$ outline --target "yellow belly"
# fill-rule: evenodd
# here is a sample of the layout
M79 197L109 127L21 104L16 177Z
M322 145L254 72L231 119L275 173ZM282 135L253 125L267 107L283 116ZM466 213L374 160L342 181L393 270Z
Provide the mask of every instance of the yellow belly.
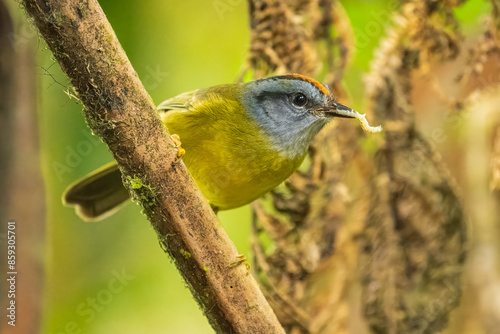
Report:
M222 210L238 207L249 203L267 193L289 177L298 167L302 160L292 160L276 158L271 162L264 158L269 152L259 147L246 146L246 151L237 144L234 148L226 147L215 152L193 148L186 148L185 163L205 196L211 204Z

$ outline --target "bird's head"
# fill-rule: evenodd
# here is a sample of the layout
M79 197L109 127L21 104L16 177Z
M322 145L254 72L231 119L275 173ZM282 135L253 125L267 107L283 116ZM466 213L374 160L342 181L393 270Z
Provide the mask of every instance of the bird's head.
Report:
M314 137L328 121L335 117L353 117L347 115L346 111L353 111L349 108L338 103L328 88L312 78L297 74L276 76L250 82L243 85L242 90L242 103L245 109L271 138L273 146L278 150L290 156L301 155L305 154L308 146Z

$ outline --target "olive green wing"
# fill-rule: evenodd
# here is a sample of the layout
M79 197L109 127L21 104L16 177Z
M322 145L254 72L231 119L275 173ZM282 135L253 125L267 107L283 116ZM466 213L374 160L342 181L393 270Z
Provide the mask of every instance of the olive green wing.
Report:
M223 97L224 101L236 101L240 90L241 84L226 84L211 87L206 89L199 89L192 91L183 93L174 97L164 101L158 105L157 110L161 112L168 112L172 110L185 111L197 109L195 107L208 99L212 99L215 97Z
M195 91L186 92L164 101L158 105L157 110L160 111L167 112L171 110L179 109L183 109L188 110L193 104L200 92L200 90L193 90Z

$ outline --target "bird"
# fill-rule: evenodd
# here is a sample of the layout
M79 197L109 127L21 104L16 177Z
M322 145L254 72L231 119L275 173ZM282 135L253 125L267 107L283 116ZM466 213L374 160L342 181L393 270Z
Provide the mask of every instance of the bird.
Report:
M327 86L312 78L299 74L285 74L242 83L226 84L184 93L160 103L157 108L159 116L178 146L179 154L201 191L215 211L236 208L247 204L266 194L284 181L299 168L307 154L308 148L316 134L333 118L357 118L366 132L378 132L382 128L369 126L364 116L339 103ZM98 221L114 213L130 196L123 184L121 174L116 163L111 162L68 186L63 195L63 203L67 206L74 206L78 215L85 221Z

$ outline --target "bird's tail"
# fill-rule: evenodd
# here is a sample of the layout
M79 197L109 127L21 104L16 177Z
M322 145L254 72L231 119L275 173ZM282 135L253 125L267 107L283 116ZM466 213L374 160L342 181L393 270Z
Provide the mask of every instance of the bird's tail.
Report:
M124 187L122 181L121 174L115 161L107 164L68 186L64 193L62 199L65 206L74 206L77 213L84 221L97 221L101 220L117 211L120 206L129 198L128 190Z

